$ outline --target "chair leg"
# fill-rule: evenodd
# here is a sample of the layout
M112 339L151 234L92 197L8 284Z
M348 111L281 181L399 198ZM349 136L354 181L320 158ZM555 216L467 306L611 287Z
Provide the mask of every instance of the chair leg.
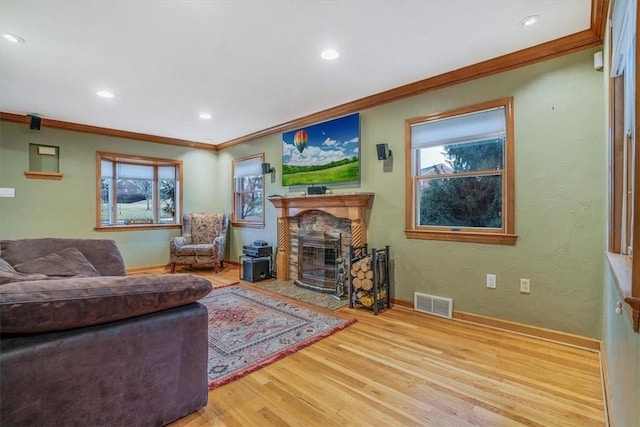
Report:
M220 271L220 267L219 262L215 261L213 264L215 274L218 274Z
M173 274L175 272L175 268L176 264L175 262L171 264L171 273Z

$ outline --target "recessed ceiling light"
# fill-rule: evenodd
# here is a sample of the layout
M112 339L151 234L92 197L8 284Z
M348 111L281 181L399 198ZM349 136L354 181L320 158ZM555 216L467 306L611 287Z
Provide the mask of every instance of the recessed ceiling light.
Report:
M327 49L323 51L322 50L321 56L323 59L328 60L334 60L338 58L339 54L336 50L332 49Z
M540 17L537 15L531 15L521 20L519 24L522 26L531 26L537 23L538 22Z
M198 116L202 119L206 120L210 120L212 117L212 115L208 113L202 113Z
M114 96L115 95L111 92L106 90L101 90L96 93L96 94L101 97L108 98L113 98Z
M14 43L25 43L25 40L16 34L7 33L2 35L3 38Z

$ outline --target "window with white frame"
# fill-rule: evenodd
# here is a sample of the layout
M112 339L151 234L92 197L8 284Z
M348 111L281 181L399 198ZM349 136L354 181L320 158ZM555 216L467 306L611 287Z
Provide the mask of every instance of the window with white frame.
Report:
M259 154L233 160L233 206L234 206L232 223L236 226L243 227L252 227L259 228L264 227L264 183L261 166L264 161L264 154Z
M179 225L181 206L180 188L182 169L182 161L97 152L98 179L97 186L97 228L138 227L151 227Z
M509 244L515 243L514 196L512 97L424 117L413 118L406 121L407 169L407 238L449 240Z

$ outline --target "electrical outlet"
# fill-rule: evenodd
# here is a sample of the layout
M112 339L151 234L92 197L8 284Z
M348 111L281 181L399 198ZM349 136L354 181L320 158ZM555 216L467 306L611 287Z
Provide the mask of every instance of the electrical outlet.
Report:
M523 293L529 294L530 292L530 281L529 279L521 278L520 281L520 292Z
M487 288L496 288L496 275L492 274L487 274L486 279L486 284Z

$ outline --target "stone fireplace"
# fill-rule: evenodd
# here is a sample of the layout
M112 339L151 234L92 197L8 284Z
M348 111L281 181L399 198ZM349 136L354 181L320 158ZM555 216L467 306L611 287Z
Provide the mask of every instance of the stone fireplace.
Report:
M311 281L304 271L300 271L301 262L304 258L304 251L300 254L300 235L318 239L322 236L323 244L327 237L338 236L339 255L345 259L348 257L348 245L361 246L366 243L366 226L367 210L370 208L374 193L345 193L340 194L270 197L269 200L276 208L278 224L278 245L276 257L277 280L297 280L307 284ZM335 277L327 279L332 281L332 285L325 284L316 286L327 287L335 285ZM318 271L320 261L316 260L314 266L312 270ZM323 272L333 268L323 264L322 268ZM315 251L307 249L308 254ZM336 290L333 286L330 291Z

